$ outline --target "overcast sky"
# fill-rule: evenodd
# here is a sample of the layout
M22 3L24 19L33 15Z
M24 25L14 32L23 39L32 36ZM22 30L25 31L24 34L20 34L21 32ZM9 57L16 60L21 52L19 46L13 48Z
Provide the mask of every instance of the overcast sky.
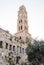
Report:
M44 39L44 0L0 0L0 28L2 28L9 31L9 32L13 34L17 32L17 24L18 20L17 22L18 16L17 18L19 8L22 4L23 5L25 6L28 13L28 20L29 30L29 34L30 32L33 38Z

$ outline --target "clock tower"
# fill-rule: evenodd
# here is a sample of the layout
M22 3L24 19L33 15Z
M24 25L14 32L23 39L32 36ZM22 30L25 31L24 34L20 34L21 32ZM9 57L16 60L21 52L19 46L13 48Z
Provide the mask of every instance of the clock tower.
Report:
M16 36L23 40L23 41L27 41L26 40L28 37L30 40L31 36L28 32L28 22L27 17L27 13L26 9L24 5L22 5L19 9L18 14L18 18L17 27L17 31Z

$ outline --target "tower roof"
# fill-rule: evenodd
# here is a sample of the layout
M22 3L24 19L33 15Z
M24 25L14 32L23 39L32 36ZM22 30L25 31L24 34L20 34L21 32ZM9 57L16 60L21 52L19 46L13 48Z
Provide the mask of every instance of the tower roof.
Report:
M23 4L22 7L21 5L19 9L22 10L22 9L26 10L25 6Z
M19 7L19 11L18 12L26 13L27 15L27 13L26 9L24 5L22 5Z

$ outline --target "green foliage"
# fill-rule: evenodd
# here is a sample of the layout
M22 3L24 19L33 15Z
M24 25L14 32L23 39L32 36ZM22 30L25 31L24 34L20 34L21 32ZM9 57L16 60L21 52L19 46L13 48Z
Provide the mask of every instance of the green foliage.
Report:
M33 65L40 65L36 63L43 63L44 65L44 41L38 41L34 40L34 41L29 43L26 49L26 52L28 56L28 61L33 63L31 64ZM36 59L36 60L35 61L35 59ZM37 64L34 64L35 63Z
M39 65L38 59L36 58L32 61L32 65Z
M28 65L24 62L22 62L21 65Z

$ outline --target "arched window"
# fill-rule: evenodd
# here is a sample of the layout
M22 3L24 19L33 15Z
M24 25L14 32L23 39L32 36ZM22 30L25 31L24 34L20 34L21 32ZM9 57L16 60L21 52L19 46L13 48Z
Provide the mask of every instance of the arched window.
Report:
M22 19L21 22L22 24Z
M22 49L20 46L20 52L21 54L21 49Z
M21 40L21 35L20 38Z
M22 27L21 25L21 29L22 31Z
M22 23L22 20L20 20L19 23Z
M19 22L20 24L20 21Z
M0 41L0 48L3 48L3 44L2 46L3 41Z
M19 29L20 31L20 26Z

